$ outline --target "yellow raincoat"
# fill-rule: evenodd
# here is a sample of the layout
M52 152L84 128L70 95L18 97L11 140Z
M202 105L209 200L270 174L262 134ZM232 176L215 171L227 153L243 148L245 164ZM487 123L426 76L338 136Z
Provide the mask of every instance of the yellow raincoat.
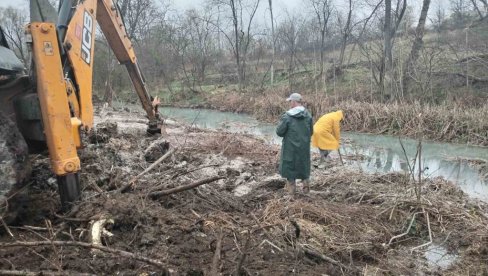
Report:
M339 111L328 113L324 115L314 124L313 128L312 145L322 150L336 150L339 148L340 134L340 122L343 118L343 113L341 109Z

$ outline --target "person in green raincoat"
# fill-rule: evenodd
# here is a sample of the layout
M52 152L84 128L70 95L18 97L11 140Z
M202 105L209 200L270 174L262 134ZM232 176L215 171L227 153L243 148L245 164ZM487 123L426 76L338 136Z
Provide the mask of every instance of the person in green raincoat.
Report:
M305 193L309 193L309 184L311 160L310 157L310 149L311 137L313 133L313 121L310 114L301 103L302 99L301 95L297 93L292 93L287 100L290 104L291 108L282 116L277 128L276 132L279 137L283 137L280 159L279 170L282 177L287 179L286 191L293 196L296 191L296 180L299 179L303 181L303 189Z

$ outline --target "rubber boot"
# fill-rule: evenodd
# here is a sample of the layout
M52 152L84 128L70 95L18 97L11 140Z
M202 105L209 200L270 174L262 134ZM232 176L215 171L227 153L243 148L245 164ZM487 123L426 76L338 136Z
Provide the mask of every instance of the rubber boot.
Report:
M310 180L304 180L303 183L303 192L304 194L308 194L310 191Z
M317 169L324 169L326 166L326 160L321 154L319 162L317 167L319 168Z
M290 198L294 198L296 191L296 182L294 181L287 181L286 185L285 186L286 192L292 197Z

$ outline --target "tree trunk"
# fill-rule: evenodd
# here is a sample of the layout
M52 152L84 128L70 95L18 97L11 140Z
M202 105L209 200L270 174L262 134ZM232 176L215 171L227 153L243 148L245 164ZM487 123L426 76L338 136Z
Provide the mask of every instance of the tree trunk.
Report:
M235 39L235 43L234 47L237 70L238 80L238 89L241 90L242 88L242 73L240 55L240 43L238 25L238 18L236 6L234 0L230 0L231 7L232 11L233 23Z
M351 19L352 15L352 0L349 0L349 8L347 20L343 31L343 37L342 42L340 55L338 67L341 68L344 62L345 50L346 50L347 42L350 32Z
M275 50L275 38L274 23L274 19L272 7L272 0L269 0L269 4L271 20L272 39L272 56L270 72L271 74L270 78L271 80L271 84L273 87L274 81L274 68Z
M392 35L391 28L392 30L391 19L391 0L385 0L385 8L384 41L383 64L383 69L381 73L380 79L381 81L383 94L386 99L389 99L391 96L391 81L390 79L392 74L391 69L392 71L392 50L391 39Z
M403 74L403 83L404 91L408 93L408 77L412 72L412 70L419 56L420 51L423 45L423 38L425 30L425 25L428 12L430 5L431 0L423 0L423 4L418 24L416 28L415 37L411 50L404 67Z
M111 107L113 103L113 97L114 91L112 87L112 75L115 68L115 63L113 59L114 58L110 53L110 49L108 49L107 56L108 54L107 69L107 75L105 80L105 84L104 101L105 102Z
M322 29L321 32L321 36L320 53L320 68L319 66L320 74L320 78L322 78L324 69L324 64L325 40L325 29Z

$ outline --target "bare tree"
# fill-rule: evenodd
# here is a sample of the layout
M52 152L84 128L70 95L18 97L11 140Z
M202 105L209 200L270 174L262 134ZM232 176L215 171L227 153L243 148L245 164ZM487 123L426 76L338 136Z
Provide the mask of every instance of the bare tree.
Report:
M386 99L392 99L396 96L393 92L394 73L393 70L393 56L392 52L393 46L393 41L396 33L405 14L407 6L407 0L398 0L396 4L396 8L393 14L392 11L392 0L385 0L385 9L384 28L383 32L384 38L383 51L382 64L383 64L380 76L380 87L383 94ZM391 18L394 14L395 18Z
M24 28L28 21L27 12L13 7L8 7L4 9L0 9L0 23L2 26L6 37L11 47L19 58L23 61L24 64L28 64L29 59L29 55L25 41Z
M383 93L389 94L391 87L389 85L391 81L385 81L385 75L391 73L392 67L392 35L391 10L392 12L391 4L391 0L385 0L385 8L384 31L384 35L383 58L382 56L383 63L383 68L381 76L381 80L382 88Z
M451 18L452 16L454 26L463 26L467 24L469 20L469 8L470 2L466 0L450 0L450 5L452 13Z
M238 85L239 91L243 88L245 80L246 66L246 61L249 48L253 36L252 32L252 24L259 6L260 0L249 1L237 0L212 0L211 4L227 7L230 14L230 18L232 29L232 35L228 34L223 27L215 24L226 38L231 47L232 52L237 66Z
M408 92L408 85L407 76L411 71L419 56L420 51L423 45L423 36L424 36L426 20L431 0L423 0L423 4L418 23L416 28L414 41L409 55L406 61L404 70L403 71L403 87L405 92Z
M271 64L270 69L271 73L270 77L271 81L271 85L275 84L274 83L274 69L275 51L275 35L274 20L272 4L272 0L269 0L269 5L271 21L271 29L272 47L272 53Z
M445 23L446 16L445 9L441 3L440 2L439 4L440 0L436 1L438 2L436 6L435 13L430 19L432 25L434 30L438 33L439 33L442 31L444 23Z
M182 48L184 52L182 58L182 64L186 78L188 83L191 83L190 88L195 90L195 83L197 80L200 85L204 80L207 67L210 65L212 56L216 55L218 46L214 43L213 34L217 33L216 27L212 24L213 14L208 10L206 9L200 12L196 10L191 10L187 11L183 19L181 30L183 39L187 40L186 47ZM186 67L188 62L191 67L190 70L190 77L187 73Z
M479 21L482 21L487 18L488 14L488 1L486 0L471 0L471 2L475 11L476 11L479 17Z
M286 19L279 25L278 29L277 34L280 45L284 46L284 49L283 49L287 56L289 89L293 90L295 70L296 66L299 61L297 56L298 48L298 42L300 35L302 31L304 20L297 15L291 15L287 12Z
M154 0L120 0L116 2L121 16L122 16L128 36L138 44L138 48L142 48L141 40L142 42L145 36L151 33L150 30L156 26L160 20L164 20L169 6L163 2L159 6L155 4ZM114 55L109 48L105 38L102 38L96 41L102 45L106 46L107 51L106 53L109 57L106 62L106 69L104 72L106 75L104 83L104 99L110 106L112 103L114 90L113 85L114 80L112 74L114 73L117 62Z
M348 62L350 62L351 56L355 49L358 44L362 44L361 42L364 34L371 20L376 16L377 16L377 12L380 7L383 3L383 0L382 0L372 7L372 10L370 14L365 18L357 23L358 24L362 24L362 27L358 34L354 36L354 44L350 53L350 55L348 59ZM355 35L352 32L351 35Z
M121 15L124 19L125 26L128 36L134 41L138 42L144 34L146 34L149 30L160 18L164 18L167 8L167 4L163 2L161 3L162 7L158 7L153 0L119 0L118 3Z
M352 0L348 0L348 10L346 18L345 23L342 22L344 21L341 16L338 16L339 25L342 26L340 29L342 41L341 42L341 48L339 60L338 67L341 68L344 62L344 59L346 47L349 41L349 36L350 36L353 29L352 22L353 3Z
M329 30L329 20L333 11L332 0L309 0L311 4L316 17L317 22L317 26L320 34L320 52L319 77L322 77L324 72L324 67L325 45L325 41L327 34Z

